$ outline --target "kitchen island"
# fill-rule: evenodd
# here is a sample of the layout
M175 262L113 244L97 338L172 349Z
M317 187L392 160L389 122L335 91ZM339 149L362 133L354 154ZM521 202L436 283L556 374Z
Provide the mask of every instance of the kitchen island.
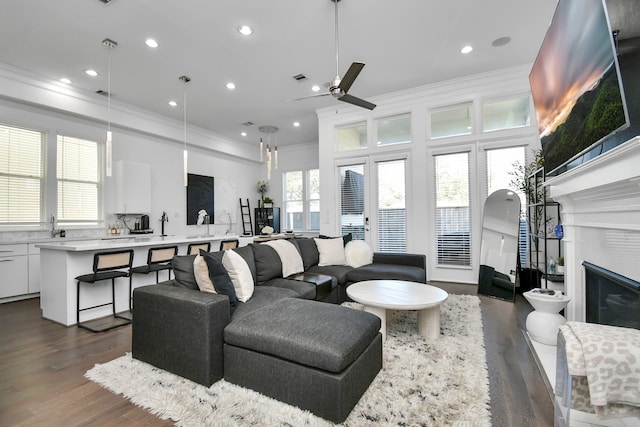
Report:
M41 243L36 245L40 250L40 293L42 314L44 318L69 326L76 324L76 314L77 302L75 277L92 272L94 253L125 249L134 249L133 266L146 265L149 247L178 245L178 255L186 254L189 243L211 242L211 251L217 251L221 240L240 239L241 245L250 242L252 238L240 238L236 235L210 236L156 236L143 235L117 238L76 241L57 241L49 243ZM111 281L102 281L90 286L83 286L81 299L83 307L101 304L111 300ZM129 289L128 279L116 279L115 303L117 312L128 311L129 305L128 297ZM81 322L112 315L112 306L105 306L81 313ZM133 278L133 287L155 283L155 274L143 275L136 274ZM167 277L166 272L160 272L160 281Z

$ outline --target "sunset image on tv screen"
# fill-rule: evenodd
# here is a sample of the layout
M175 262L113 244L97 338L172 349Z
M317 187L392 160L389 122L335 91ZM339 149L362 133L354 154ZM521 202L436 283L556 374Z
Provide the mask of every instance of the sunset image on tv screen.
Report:
M623 98L611 32L602 0L560 0L530 75L530 81L544 157L545 170L550 172L627 123Z

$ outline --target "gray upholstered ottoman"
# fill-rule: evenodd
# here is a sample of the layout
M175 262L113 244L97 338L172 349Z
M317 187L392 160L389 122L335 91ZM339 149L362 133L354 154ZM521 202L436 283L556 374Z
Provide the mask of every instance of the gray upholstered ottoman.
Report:
M226 381L249 388L276 399L309 411L321 417L337 423L344 421L382 367L382 344L379 318L366 312L314 301L291 298L274 303L231 322L224 330L224 377Z

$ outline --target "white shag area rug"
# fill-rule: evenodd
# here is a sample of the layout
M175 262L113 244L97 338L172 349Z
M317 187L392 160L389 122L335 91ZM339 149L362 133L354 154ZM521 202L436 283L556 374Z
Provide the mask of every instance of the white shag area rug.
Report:
M383 367L342 426L384 425L421 426L490 426L488 371L486 361L479 298L471 295L451 295L441 308L441 335L436 339L430 339L417 335L417 312L393 312L388 318L387 337L383 350ZM163 419L171 419L179 426L234 426L257 425L284 426L329 426L333 424L308 412L275 400L250 390L220 380L208 388L137 360L127 354L108 363L95 365L84 376L113 392L124 396L133 403L146 409ZM351 303L352 308L362 308L357 304Z

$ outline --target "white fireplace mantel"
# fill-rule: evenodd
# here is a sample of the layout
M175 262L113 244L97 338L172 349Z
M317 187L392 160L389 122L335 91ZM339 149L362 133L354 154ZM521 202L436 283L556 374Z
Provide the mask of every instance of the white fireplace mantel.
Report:
M576 168L549 179L544 184L549 187L550 197L562 206L561 217L564 231L565 293L571 300L566 310L567 320L585 321L584 276L583 261L587 261L640 282L640 135L632 139Z

